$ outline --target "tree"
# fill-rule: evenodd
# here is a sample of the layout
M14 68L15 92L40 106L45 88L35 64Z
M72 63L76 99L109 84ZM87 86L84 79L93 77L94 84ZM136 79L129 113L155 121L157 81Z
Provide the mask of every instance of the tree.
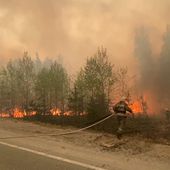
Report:
M97 53L94 56L87 59L86 66L84 67L85 83L90 93L91 91L91 96L98 94L100 94L102 95L107 93L110 87L111 86L112 86L115 80L115 76L113 72L113 65L109 62L106 49L100 48L102 49L98 49Z
M9 109L11 102L10 104L9 95L9 86L8 82L9 84L7 77L7 72L5 68L2 68L0 71L0 111L7 111Z
M38 74L38 73L42 68L43 67L42 62L39 57L38 53L36 53L36 57L34 61L35 73Z
M57 108L61 110L63 114L64 110L65 112L65 107L67 103L67 99L69 84L68 76L66 71L61 64L56 63L58 62L53 62L49 68L45 67L43 67L39 73L37 75L35 88L37 99L41 108L39 112L43 112L41 113L44 114L49 110L53 108Z
M0 70L0 98L1 110L2 110L8 107L8 110L12 109L17 108L27 111L37 111L38 114L45 114L49 112L53 108L58 108L64 113L67 103L69 87L69 78L67 73L64 67L60 64L54 61L48 60L47 64L43 66L41 61L38 56L34 61L31 58L26 51L22 57L14 60L10 60L5 67Z
M81 70L81 72L79 73L74 85L74 91L72 92L71 103L75 110L79 112L84 109L88 114L90 119L94 120L95 119L101 117L106 114L108 113L109 105L109 95L111 91L111 88L115 81L116 80L115 75L113 71L113 65L109 62L107 52L107 50L103 48L99 48L96 54L93 56L87 59L86 64ZM82 100L82 104L80 104L81 102Z
M86 91L84 79L84 73L83 69L81 69L77 77L77 78L74 83L74 86L69 95L68 101L68 105L69 109L71 109L76 115L80 115L80 114L85 112L85 107Z
M22 101L22 108L26 110L28 109L30 101L31 101L34 94L34 86L35 76L34 63L31 58L28 54L29 53L25 52L23 57L18 60L18 64L16 77L18 81L18 85L19 89L18 93L21 94L20 97Z
M50 109L49 99L50 85L51 87L50 81L49 70L46 68L42 68L40 72L37 75L35 85L36 102L36 110L38 114L42 114L42 115L47 113Z
M61 109L62 112L64 112L68 93L69 83L68 76L66 71L63 66L55 61L51 66L49 71L51 84L51 89L53 93L53 97L55 102L54 101L54 106Z
M109 62L106 49L100 48L102 49L98 49L97 53L92 57L88 59L86 65L84 69L85 78L85 82L89 95L88 112L91 119L95 119L95 117L100 117L103 115L107 114L108 110L109 103L108 102L109 100L108 95L110 92L111 87L114 83L115 79L113 72L113 65Z

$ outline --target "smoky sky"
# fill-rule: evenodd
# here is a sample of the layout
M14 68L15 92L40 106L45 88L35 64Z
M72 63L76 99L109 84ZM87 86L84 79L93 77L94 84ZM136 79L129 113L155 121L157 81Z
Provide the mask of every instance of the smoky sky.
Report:
M156 75L157 81L157 91L159 92L159 96L160 100L165 100L165 102L168 102L168 107L170 107L169 101L170 101L170 68L170 27L168 26L167 25L167 29L163 37L163 42L162 49L161 51L159 60L157 62L157 77Z
M154 53L159 53L162 41L161 42L161 37L169 20L169 14L170 0L149 0L145 1L137 0L61 0L0 0L0 55L1 63L5 62L7 59L21 56L24 51L28 51L30 55L34 57L37 52L41 58L54 58L59 55L63 56L63 60L71 69L76 70L84 63L87 56L93 55L98 47L102 45L107 48L111 59L114 62L127 65L131 68L135 67L135 61L133 57L134 43L133 45L134 31L137 27L144 26L148 28L151 39L151 43L154 48Z
M166 33L167 29L167 24L170 24L169 15L170 17L170 0L83 0L0 0L0 65L4 64L11 58L21 57L26 50L34 59L37 55L42 59L49 58L54 59L59 57L70 71L78 71L85 62L87 57L93 55L100 45L107 49L110 60L116 65L121 66L127 66L132 77L138 75L139 79L137 85L141 93L148 91L152 92L156 100L161 101L169 100L170 92L169 88L170 84L170 78L169 80L170 71L169 67L170 63L169 51L170 47L165 42L170 41L168 37L170 34ZM151 104L154 97L151 94Z
M170 72L170 29L169 25L167 25L167 29L162 37L162 42L161 50L158 56L153 52L154 50L151 45L150 41L150 37L147 29L143 27L138 28L136 31L134 43L134 55L138 61L137 65L138 69L138 76L137 87L138 87L141 94L145 94L145 93L149 92L150 100L149 102L154 102L154 106L153 104L152 107L157 109L157 111L161 109L166 107L170 107L170 76L169 78Z

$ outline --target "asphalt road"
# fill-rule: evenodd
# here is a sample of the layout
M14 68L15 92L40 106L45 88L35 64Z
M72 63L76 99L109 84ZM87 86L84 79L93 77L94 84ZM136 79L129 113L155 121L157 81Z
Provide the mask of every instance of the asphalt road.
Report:
M14 148L0 144L0 170L86 170L89 168L85 168L78 165L76 165L62 161L57 160L52 158L50 158L40 155L29 152L15 148Z

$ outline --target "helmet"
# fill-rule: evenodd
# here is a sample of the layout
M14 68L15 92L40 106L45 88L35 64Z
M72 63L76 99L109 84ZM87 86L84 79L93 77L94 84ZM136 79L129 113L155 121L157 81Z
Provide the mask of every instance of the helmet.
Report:
M126 97L124 96L122 96L120 100L121 101L126 101Z

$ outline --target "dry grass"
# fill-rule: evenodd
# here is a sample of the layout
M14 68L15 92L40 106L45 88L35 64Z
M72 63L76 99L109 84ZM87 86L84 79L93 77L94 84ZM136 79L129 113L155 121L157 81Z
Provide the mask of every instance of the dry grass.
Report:
M154 141L156 143L162 143L170 145L170 122L167 122L165 118L157 116L148 117L146 116L137 116L133 119L134 118L128 118L126 124L126 126L124 132L124 136L130 136L128 137L139 136L145 138L145 139ZM42 117L36 117L26 118L26 120L34 121L38 121L47 123L61 125L62 127L71 126L69 125L76 127L81 128L79 127L84 127L94 122L88 122L88 119L84 116L76 116L68 117L64 116L60 117L44 116L40 116ZM111 134L116 134L117 128L117 122L116 118L112 118L108 120L107 120L101 124L97 125L98 126L93 127L93 130L110 133Z

